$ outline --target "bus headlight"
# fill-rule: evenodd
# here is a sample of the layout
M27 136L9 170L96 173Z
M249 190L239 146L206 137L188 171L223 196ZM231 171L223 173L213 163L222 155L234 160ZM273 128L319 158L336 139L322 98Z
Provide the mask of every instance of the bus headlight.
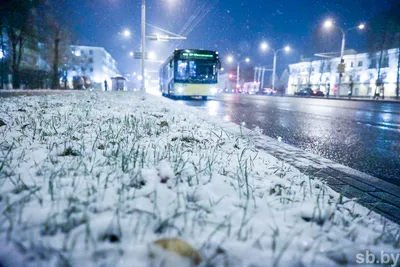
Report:
M212 88L211 89L211 93L213 94L217 94L218 93L218 89L214 87Z
M183 87L178 87L178 90L177 88L178 93L183 93Z

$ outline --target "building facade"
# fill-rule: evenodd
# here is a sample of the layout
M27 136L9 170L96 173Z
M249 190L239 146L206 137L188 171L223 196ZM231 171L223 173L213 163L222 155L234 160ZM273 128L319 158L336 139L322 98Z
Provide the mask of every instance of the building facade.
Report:
M392 97L396 96L397 81L399 58L400 49L396 48L380 52L368 53L352 53L344 56L345 70L343 74L339 94L343 96L348 94L351 87L353 96L367 97L374 96L376 92L382 93L382 87L385 96ZM329 89L330 95L336 95L338 89L339 77L338 66L340 62L340 57L333 58L320 58L317 60L308 60L298 63L289 65L290 71L287 92L287 94L293 94L306 87L310 87L314 90L320 90L326 94ZM377 86L378 77L380 82L383 86Z
M118 71L116 62L113 58L103 47L83 46L69 46L69 52L68 50L64 67L64 73L63 78L70 88L82 87L82 82L86 87L90 87L99 90L105 90L104 82L107 80L108 90L111 90L112 86L112 78L120 75L119 71Z

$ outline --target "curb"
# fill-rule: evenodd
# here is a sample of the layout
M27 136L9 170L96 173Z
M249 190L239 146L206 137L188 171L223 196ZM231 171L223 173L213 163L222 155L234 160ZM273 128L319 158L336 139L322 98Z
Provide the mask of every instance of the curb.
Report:
M393 99L377 99L379 100L364 98L366 99L358 98L352 98L342 97L336 98L335 96L329 97L331 98L321 97L305 97L290 95L285 95L283 96L277 95L272 97L281 97L294 98L298 98L302 99L303 98L308 99L312 99L331 100L347 101L362 102L381 103L383 103L400 104L400 98L399 100Z
M331 100L352 101L366 102L377 103L385 103L400 104L400 98L397 100L393 98L380 99L376 100L377 99L363 98L354 98L342 97L336 98L335 96L329 97L331 98L316 96L309 97L305 96L287 95L280 96L282 95L259 95L239 94L223 93L223 95L233 95L248 96L252 96L273 97L282 97L289 98L308 99L312 99Z
M311 176L326 182L328 186L337 192L348 198L356 198L357 202L373 211L400 225L400 196L399 198L400 187L362 172L337 163L325 158L321 157L286 144L266 136L263 136L256 139L256 147L264 150L273 156L292 165L304 173Z
M400 224L400 186L395 185L360 171L356 170L320 156L302 150L267 136L261 135L254 138L256 148L265 151L276 158L285 162L295 167L305 174L325 182L332 189L347 198L354 199L363 206L379 214L395 223ZM245 127L240 129L240 126L234 123L215 118L212 122L231 133L240 134L245 134L250 133L253 131ZM200 110L201 107L194 107Z

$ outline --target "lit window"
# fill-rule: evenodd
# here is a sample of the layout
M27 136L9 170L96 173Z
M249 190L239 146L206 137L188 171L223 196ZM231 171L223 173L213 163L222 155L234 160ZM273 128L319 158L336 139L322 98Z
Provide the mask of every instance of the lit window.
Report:
M188 62L179 60L177 66L178 77L183 78L187 78L188 74L187 73L187 63Z

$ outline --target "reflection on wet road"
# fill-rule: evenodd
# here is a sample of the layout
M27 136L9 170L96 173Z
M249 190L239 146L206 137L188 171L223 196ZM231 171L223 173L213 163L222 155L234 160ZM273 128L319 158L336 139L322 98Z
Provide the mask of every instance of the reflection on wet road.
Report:
M212 116L219 116L237 123L244 123L248 128L260 127L264 134L305 150L314 153L395 184L400 185L400 104L388 103L332 100L305 98L275 97L239 95L224 95L215 100L203 101L181 101L186 105L202 107Z

